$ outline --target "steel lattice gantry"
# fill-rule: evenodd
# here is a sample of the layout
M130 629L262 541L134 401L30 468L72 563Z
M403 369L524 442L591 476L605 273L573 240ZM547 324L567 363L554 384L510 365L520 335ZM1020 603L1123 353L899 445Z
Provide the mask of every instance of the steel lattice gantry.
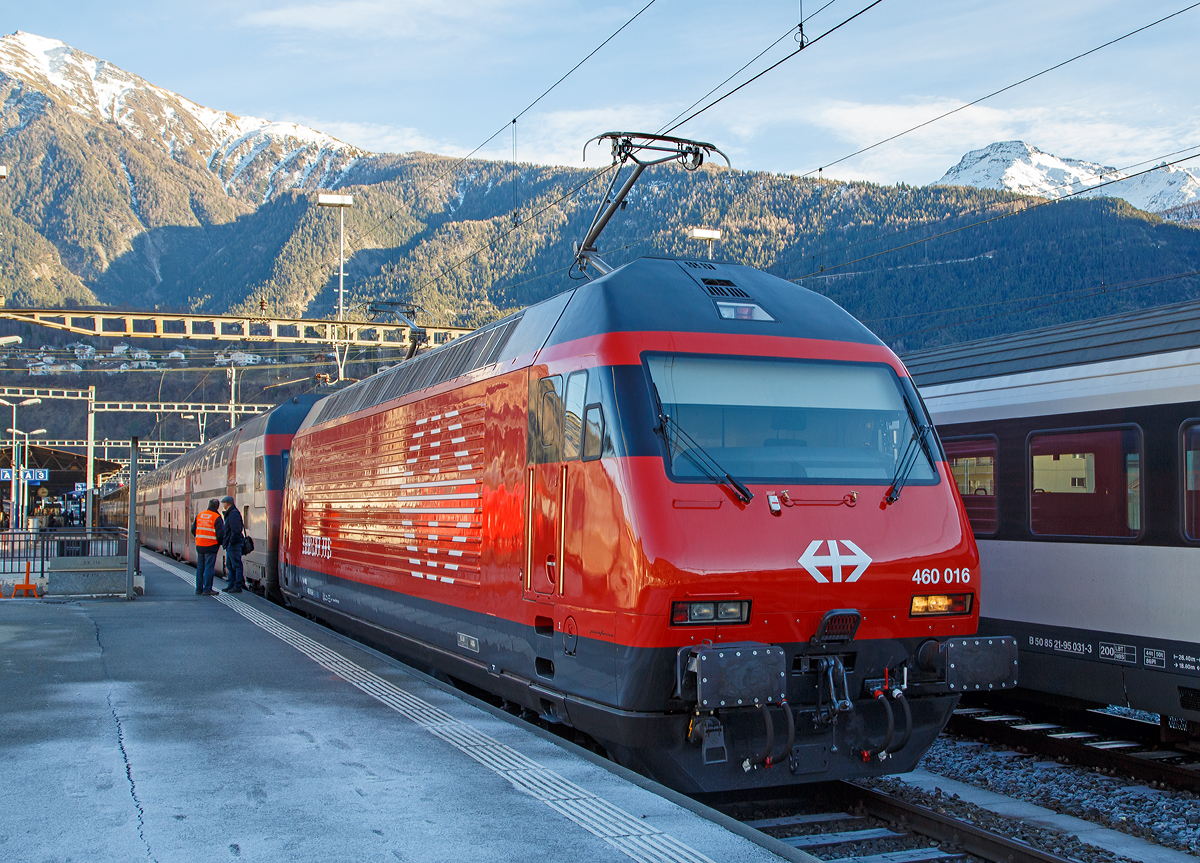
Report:
M139 442L139 468L155 469L183 455L202 444L192 441L171 441L145 440ZM114 455L108 451L115 450L119 453L128 453L131 447L131 441L127 439L104 439L93 442L95 452L102 453L95 458L119 464L126 473L131 459L128 455ZM89 444L87 440L71 439L41 440L30 440L30 445L48 449L69 450L86 450ZM121 476L120 470L115 476Z
M201 416L212 415L229 415L232 428L236 423L237 415L258 414L268 412L272 406L260 404L240 404L128 401L96 401L96 386L91 386L86 389L66 389L43 387L0 387L0 398L22 399L31 398L76 400L87 402L87 438L82 445L86 447L87 467L87 482L89 489L95 486L94 462L95 440L95 414L102 412L181 413Z
M101 337L296 343L357 347L386 346L406 349L411 346L412 328L407 325L372 322L338 321L205 315L84 311L68 311L61 309L18 309L0 308L0 319L28 323L77 334ZM471 328L449 327L424 327L424 332L432 343L439 344L471 332Z

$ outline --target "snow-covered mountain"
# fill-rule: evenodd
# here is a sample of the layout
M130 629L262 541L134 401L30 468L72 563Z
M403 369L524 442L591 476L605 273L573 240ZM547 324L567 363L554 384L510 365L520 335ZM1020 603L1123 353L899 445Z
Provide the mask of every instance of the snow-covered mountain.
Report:
M156 145L178 160L201 163L219 178L227 193L259 204L290 188L330 187L366 153L333 137L304 126L236 115L205 107L56 40L19 31L0 38L0 76L19 82L25 98L41 96L92 122L111 123L142 140Z
M1200 169L1168 166L1127 179L1125 174L1115 168L1088 161L1055 156L1021 141L996 142L985 148L969 152L936 183L940 185L961 185L1010 191L1049 198L1056 198L1085 190L1116 179L1121 181L1083 194L1122 198L1137 208L1152 212L1159 212L1200 200Z

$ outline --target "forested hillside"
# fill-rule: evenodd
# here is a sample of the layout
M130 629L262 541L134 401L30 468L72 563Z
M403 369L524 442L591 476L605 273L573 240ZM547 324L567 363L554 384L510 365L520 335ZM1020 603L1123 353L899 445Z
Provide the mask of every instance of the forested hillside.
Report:
M9 166L10 177L0 188L0 288L11 306L104 305L218 313L266 310L285 316L328 316L335 303L338 233L336 212L314 206L318 188L354 194L355 206L346 212L350 304L382 299L412 300L429 323L479 324L570 286L571 243L580 239L610 178L579 169L452 159L430 154L380 155L364 153L312 130L209 111L107 65L105 73L128 88L110 105L72 79L56 83L35 68L37 37L0 39L0 161ZM693 174L673 166L649 171L600 241L613 264L637 255L704 255L704 248L684 237L692 224L723 229L718 256L762 268L832 297L898 347L905 350L1187 298L1200 293L1200 278L1190 277L1130 288L1128 282L1200 271L1200 233L1191 221L1163 221L1115 198L1052 202L1002 191L956 186L919 187L829 182L706 166Z

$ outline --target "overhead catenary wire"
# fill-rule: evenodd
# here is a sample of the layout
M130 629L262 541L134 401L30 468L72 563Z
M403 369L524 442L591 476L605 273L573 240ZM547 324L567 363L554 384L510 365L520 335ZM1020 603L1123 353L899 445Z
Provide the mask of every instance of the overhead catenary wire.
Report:
M1090 294L1069 297L1020 309L1011 309L991 315L957 321L942 325L928 327L887 336L886 340L893 342L898 339L906 337L994 319L1010 315L1033 311L1083 299L1113 294L1161 283L1189 278L1200 277L1200 269L1113 285L1106 285L1094 288Z
M1072 300L1075 294L1088 294L1097 290L1096 286L1083 287L1034 295L1014 297L982 303L895 315L872 318L858 318L859 322L865 324L904 320L909 318L952 313L1032 301L1057 297L1067 297ZM1120 289L1120 283L1116 285L1106 285L1102 283L1099 287L1103 289L1114 290ZM1194 274L1189 271L1178 275L1180 279Z
M796 56L800 53L853 21L880 4L884 0L875 0L867 6L802 45L779 60L693 113L672 125L666 130L667 135L714 107Z
M664 134L669 127L686 114L762 57L783 40L796 33L797 27L789 27L787 30L751 59L703 95L677 114L661 128L659 134ZM829 0L822 7L806 18L803 16L801 7L799 27L802 34L803 24L810 20L833 4L837 0Z
M883 0L876 0L869 5L841 22L810 41L803 42L798 48L771 66L769 66L742 84L740 84L735 88L711 103L707 106L699 110L684 120L678 122L669 128L666 128L665 132L669 132L673 131L685 122L701 114L718 103L725 100L728 96L732 96L736 92L771 71L797 54L802 50L821 40L836 30L840 29L844 26L868 11L873 7L880 5ZM433 283L438 281L450 272L455 270L464 263L495 245L507 235L511 232L507 231L503 233L487 245L479 247L453 264L448 269L438 272L438 275L423 283L418 288L414 288L416 293ZM770 49L780 42L786 36L792 34L794 28L788 28L784 35L778 38L769 46L757 55L736 72L735 72L722 83L717 85L713 90L709 90L709 96L732 78L737 76L738 73L751 64ZM573 194L589 182L617 166L609 166L600 172L590 175L588 179L578 185L569 193L562 197L558 198L554 204L556 204ZM814 12L810 18L815 16L829 6L833 4L834 0L829 0L826 5L822 6L817 12ZM548 209L550 209L549 205L535 213L534 215L540 215ZM708 96L706 95L696 102L692 103L692 108L699 102L704 100ZM570 271L571 266L565 269ZM802 19L802 25L805 19Z
M1057 198L1044 200L985 219L961 226L927 237L827 267L787 280L793 282L798 282L820 275L824 272L896 252L977 227L1039 209L1048 205L1054 204L1130 179L1195 158L1200 154L1196 153L1121 178L1103 182Z
M658 0L650 0L646 4L552 84L505 123L468 153L451 163L448 167L414 193L414 199L442 181L478 153L518 120L539 103L650 8ZM370 237L388 222L393 220L401 211L398 207L364 231L358 234L357 238L351 237L348 243L352 254L358 248L358 244ZM301 281L305 281L318 270L330 264L332 258L323 260L306 272Z
M909 233L966 217L971 211L957 213L935 220L919 222L906 227L872 237L856 241L828 250L823 249L812 255L774 262L770 267L774 268L800 262L808 258L815 259L861 246L883 241L889 238ZM1116 171L1124 176L1111 182L1118 182L1141 174L1127 174L1127 172L1144 165L1154 163L1153 170L1157 170L1166 159L1195 150L1200 150L1200 144L1195 144L1129 165ZM1056 192L1073 187L1077 184L1072 181L1049 187L1048 192ZM819 278L824 276L824 266L814 274L810 274L800 278ZM1100 186L1089 186L1072 194L1084 194ZM1069 197L1065 195L1048 199L1046 204ZM1200 153L1194 153L1186 158L1194 157Z
M413 292L418 292L440 280L488 249L491 249L519 227L515 225L501 233L489 243L479 246L447 268L440 270L437 275L427 280L417 287ZM594 172L582 181L531 215L531 219L544 213L575 194L593 180L614 169L615 165L609 165Z
M505 291L526 285L538 280L561 274L566 273L576 265L573 260L570 264L542 274L528 278L522 281L502 286ZM605 258L615 252L621 252L650 241L652 237L646 237L611 249L607 249L600 252Z
M1185 13L1200 6L1200 2L1195 2L1179 10L1133 30L1040 71L914 126L805 173L798 176L803 178L848 160L932 124L1063 67L1071 63L1095 53Z

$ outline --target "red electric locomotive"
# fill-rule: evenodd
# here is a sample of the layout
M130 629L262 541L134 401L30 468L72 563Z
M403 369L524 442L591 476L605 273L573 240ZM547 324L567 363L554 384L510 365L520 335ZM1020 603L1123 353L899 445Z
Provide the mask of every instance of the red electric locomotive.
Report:
M342 391L316 406L294 437L282 516L280 586L286 601L341 628L594 737L618 760L679 789L693 792L876 775L911 770L943 726L962 692L1015 686L1016 645L1010 637L977 638L979 569L973 535L925 408L897 357L848 313L821 296L749 267L708 261L643 258ZM592 250L594 239L631 185L629 180L580 246L581 261L607 272ZM653 138L650 143L692 159L708 145ZM621 134L617 156L641 166L638 140Z

